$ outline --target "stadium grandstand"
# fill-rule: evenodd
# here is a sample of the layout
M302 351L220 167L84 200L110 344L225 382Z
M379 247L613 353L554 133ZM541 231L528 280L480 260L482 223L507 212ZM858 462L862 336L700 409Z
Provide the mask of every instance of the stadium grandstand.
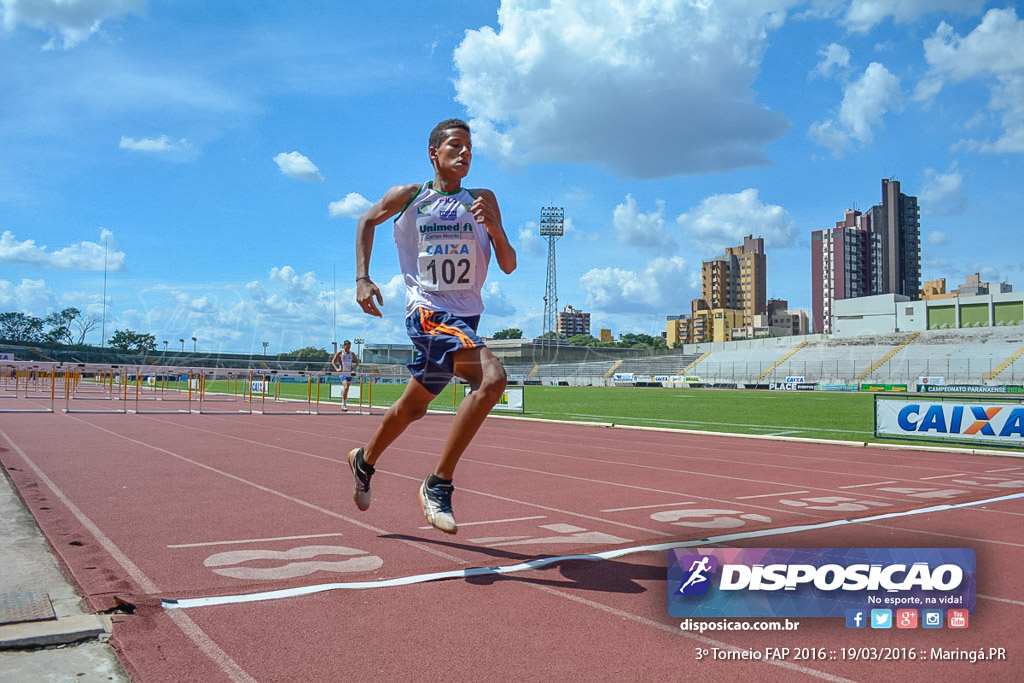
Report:
M632 374L638 382L670 377L675 384L738 385L783 382L795 377L806 383L876 383L916 385L922 377L937 378L948 384L1021 385L1024 381L1024 325L948 330L944 329L849 337L811 335L680 346L671 351L555 346L549 346L546 357L539 352L519 353L508 348L508 342L495 346L513 384L612 386ZM54 363L105 364L117 366L199 368L272 372L330 373L329 359L220 353L214 354L164 351L138 355L90 347L52 347L0 344L0 351L20 360ZM363 371L378 375L405 376L405 356L393 349L388 356L373 353L373 345L367 345Z

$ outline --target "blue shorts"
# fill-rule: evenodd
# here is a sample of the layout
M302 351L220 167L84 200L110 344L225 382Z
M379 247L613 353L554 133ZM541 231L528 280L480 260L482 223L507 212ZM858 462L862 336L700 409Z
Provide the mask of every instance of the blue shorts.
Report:
M343 382L347 382L351 383L352 379L353 379L352 376L340 376L340 380Z
M444 312L434 311L420 307L415 309L406 320L407 332L418 353L413 362L408 365L413 377L436 397L445 388L454 375L452 357L455 352L465 349L484 348L484 343L475 332L481 316L458 317Z

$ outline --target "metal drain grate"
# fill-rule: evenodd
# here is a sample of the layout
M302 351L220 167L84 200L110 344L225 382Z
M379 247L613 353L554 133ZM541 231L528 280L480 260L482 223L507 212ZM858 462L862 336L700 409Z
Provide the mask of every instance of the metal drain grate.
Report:
M0 593L0 624L4 624L57 619L49 597L45 591L37 590L10 592Z

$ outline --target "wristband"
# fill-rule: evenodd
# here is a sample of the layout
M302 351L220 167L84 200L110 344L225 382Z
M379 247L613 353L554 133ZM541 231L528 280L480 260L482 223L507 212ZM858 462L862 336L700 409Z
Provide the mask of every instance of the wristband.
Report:
M359 276L355 278L356 283L357 282L364 279L369 280L371 276L367 275L363 275L365 276Z

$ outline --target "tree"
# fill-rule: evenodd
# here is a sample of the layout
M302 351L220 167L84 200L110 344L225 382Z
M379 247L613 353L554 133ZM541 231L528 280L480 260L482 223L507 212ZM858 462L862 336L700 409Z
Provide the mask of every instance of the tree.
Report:
M115 330L113 334L108 341L112 347L127 353L129 352L142 353L156 349L156 340L155 335L139 333L129 330Z
M643 334L626 333L620 336L619 346L627 348L662 348L666 347L666 342L664 338Z
M580 335L575 335L569 338L570 345L588 347L596 346L601 342L590 334L578 334Z
M45 318L43 323L49 327L44 335L44 341L50 343L64 343L69 344L73 343L73 339L71 326L81 313L78 308L68 307L57 313L52 313Z
M310 346L309 346L292 351L288 354L300 358L327 358L331 355L325 348L321 348Z
M10 342L18 342L37 343L43 341L43 323L41 319L18 312L8 312L0 314L0 338Z
M495 332L492 339L521 339L523 334L521 329L515 328L509 328Z
M75 320L74 325L78 332L77 345L84 345L86 336L89 332L95 329L101 324L101 318L98 314L90 313Z
M566 339L565 335L562 334L556 331L549 331L536 338L541 339Z

